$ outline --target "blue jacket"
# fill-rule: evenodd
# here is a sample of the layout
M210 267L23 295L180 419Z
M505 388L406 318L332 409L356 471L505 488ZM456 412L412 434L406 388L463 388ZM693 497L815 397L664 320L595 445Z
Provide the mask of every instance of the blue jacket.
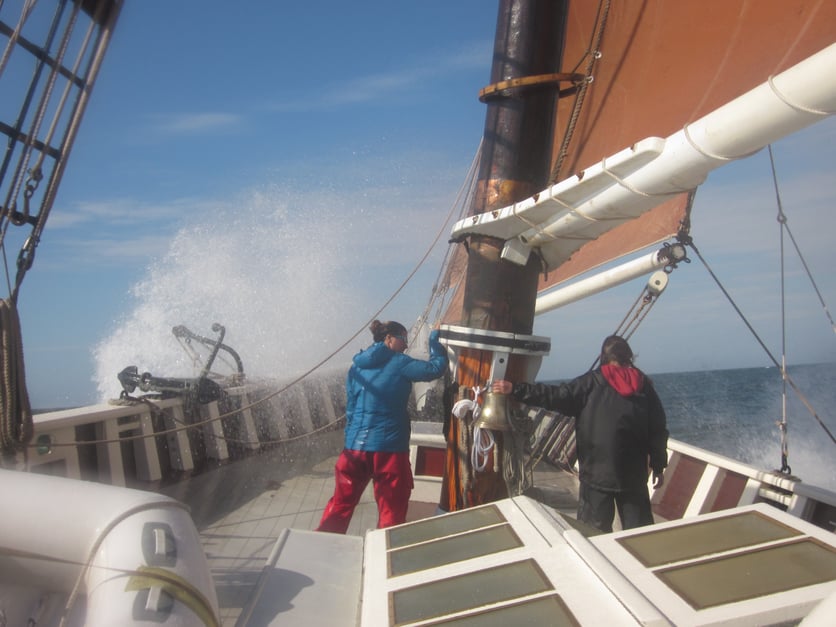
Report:
M353 450L384 452L399 452L408 451L411 427L407 411L407 404L413 381L429 381L439 378L447 368L448 360L446 351L439 341L437 331L432 331L429 340L430 359L426 361L415 359L407 355L390 350L383 342L378 342L355 356L347 377L346 389L347 395L346 411L345 448Z

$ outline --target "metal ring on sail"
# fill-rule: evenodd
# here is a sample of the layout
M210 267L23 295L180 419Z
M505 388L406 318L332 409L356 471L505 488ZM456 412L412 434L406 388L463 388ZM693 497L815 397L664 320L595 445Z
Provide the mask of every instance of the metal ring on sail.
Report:
M515 78L498 82L487 86L480 90L478 99L482 102L486 102L500 98L510 96L507 92L515 90L531 88L564 82L572 82L571 90L583 82L586 78L584 74L576 73L551 73ZM561 94L567 93L567 90L561 90Z

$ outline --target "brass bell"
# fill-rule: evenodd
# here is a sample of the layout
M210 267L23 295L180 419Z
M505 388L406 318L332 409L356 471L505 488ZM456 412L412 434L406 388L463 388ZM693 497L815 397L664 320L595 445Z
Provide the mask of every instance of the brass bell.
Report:
M512 429L508 419L509 409L508 395L489 391L486 395L478 418L474 424L474 428L478 427L496 431L508 431Z

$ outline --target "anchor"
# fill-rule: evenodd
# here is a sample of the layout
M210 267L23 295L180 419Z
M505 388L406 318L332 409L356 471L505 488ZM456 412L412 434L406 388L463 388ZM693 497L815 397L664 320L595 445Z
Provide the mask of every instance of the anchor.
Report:
M195 334L183 325L173 326L172 333L179 339L184 339L187 345L195 341L210 347L210 354L199 375L194 378L157 377L148 372L140 373L137 366L128 366L119 373L117 377L125 393L131 394L138 388L144 392L160 392L165 396L188 395L194 398L200 403L208 403L219 399L223 393L219 384L208 376L212 365L221 349L229 353L236 363L237 373L231 377L236 384L244 380L243 364L237 352L223 343L226 328L218 323L213 323L212 330L220 335L216 340Z
M128 366L117 375L122 388L127 394L131 394L138 388L144 392L161 392L164 397L187 394L195 397L202 404L218 400L221 396L221 388L216 382L206 377L188 378L171 378L155 377L149 371L140 374L136 366Z

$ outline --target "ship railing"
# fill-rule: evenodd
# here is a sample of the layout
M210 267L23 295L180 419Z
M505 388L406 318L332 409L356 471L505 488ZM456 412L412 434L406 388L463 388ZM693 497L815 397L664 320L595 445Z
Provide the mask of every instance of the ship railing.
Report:
M156 482L169 476L192 472L206 461L220 462L335 426L344 411L344 401L329 378L310 382L276 395L277 385L248 384L225 388L220 399L206 403L196 403L183 396L135 399L42 413L34 416L34 433L25 465L32 471L123 486L134 479L140 482Z
M670 438L668 443L669 457L664 486L653 493L651 500L655 516L663 520L672 520L759 502L765 502L831 531L836 531L836 492L807 483L778 471L765 471L730 458Z
M38 414L34 416L34 434L27 462L29 470L79 479L83 478L124 487L127 476L134 475L139 481L154 482L163 478L163 467L182 472L191 472L195 468L194 437L189 438L189 422L203 423L193 429L200 429L207 459L223 460L229 458L229 450L220 418L221 410L218 401L197 405L197 412L188 412L182 396L123 404L100 404ZM258 440L252 411L245 409L232 417L239 424L238 431L256 444ZM226 396L244 406L248 405L246 387L225 389Z

